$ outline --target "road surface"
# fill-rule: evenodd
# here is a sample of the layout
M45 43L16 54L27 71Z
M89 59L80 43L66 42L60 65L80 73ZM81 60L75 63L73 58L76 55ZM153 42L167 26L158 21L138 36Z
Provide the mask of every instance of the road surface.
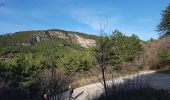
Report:
M143 71L145 72L141 72L137 74L128 75L115 78L112 80L107 81L107 84L110 85L114 83L118 84L119 83L124 83L125 81L125 80L129 79L133 79L138 78L138 80L143 81L147 80L150 86L152 86L154 88L159 89L163 89L170 90L170 74L155 73L155 71ZM95 84L91 84L84 86L74 89L72 96L74 99L72 100L89 100L93 98L94 97L98 96L102 94L104 90L102 84L100 83L93 83ZM67 99L62 99L65 100L69 100Z

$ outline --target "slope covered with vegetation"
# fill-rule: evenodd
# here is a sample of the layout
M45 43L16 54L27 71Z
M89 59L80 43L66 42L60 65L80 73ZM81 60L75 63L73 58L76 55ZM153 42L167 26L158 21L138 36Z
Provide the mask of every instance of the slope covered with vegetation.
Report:
M59 93L65 90L67 86L71 84L74 78L82 74L85 75L94 71L92 70L99 70L97 75L106 74L107 76L107 72L115 71L120 72L135 71L145 69L163 69L169 67L170 57L169 51L170 37L165 37L156 41L145 42L141 40L135 35L130 36L126 36L121 31L115 30L112 34L100 36L90 35L83 33L55 29L51 30L29 31L19 32L10 34L0 35L0 78L2 91L9 91L14 90L6 94L11 94L18 91L23 91L23 95L27 94L32 95L32 91L38 91L33 94L37 94L41 96L48 91L52 93ZM166 35L170 33L167 31Z

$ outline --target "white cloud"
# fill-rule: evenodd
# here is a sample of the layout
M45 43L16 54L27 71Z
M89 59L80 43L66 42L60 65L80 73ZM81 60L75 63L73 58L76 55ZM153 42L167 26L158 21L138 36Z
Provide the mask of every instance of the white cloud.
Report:
M116 16L112 13L116 12L114 11L115 9L113 10L106 7L104 8L84 8L72 9L70 12L70 16L74 19L79 21L90 26L91 28L95 30L99 30L100 25L104 25L107 24L108 29L113 28L116 22L117 24L121 19L121 17L120 16Z

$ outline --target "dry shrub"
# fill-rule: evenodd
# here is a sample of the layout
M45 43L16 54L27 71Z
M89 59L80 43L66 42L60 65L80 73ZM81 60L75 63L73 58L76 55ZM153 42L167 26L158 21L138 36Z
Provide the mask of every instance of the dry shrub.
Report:
M122 71L120 72L126 74L127 73L136 72L138 70L138 66L137 68L136 65L132 62L123 62L121 65L120 69L121 67L120 71Z
M122 66L121 69L123 71L131 71L145 69L143 70L147 69L145 70L152 69L164 69L166 65L160 60L160 56L159 55L162 51L166 51L170 50L170 37L168 37L161 39L161 40L150 43L145 47L143 54L142 54L134 59L132 62L125 62L120 66Z
M151 66L151 68L155 69L156 68L157 69L158 64L159 66L160 60L159 53L164 50L170 49L170 37L165 37L167 38L164 38L156 42L155 42L148 46L148 48L146 48L144 55L143 54L145 65L147 66Z
M64 69L54 68L50 68L52 69L46 69L41 73L40 73L38 78L37 79L37 83L38 83L41 90L41 93L46 93L55 94L55 95L60 93L66 90L71 80L71 78L65 73Z

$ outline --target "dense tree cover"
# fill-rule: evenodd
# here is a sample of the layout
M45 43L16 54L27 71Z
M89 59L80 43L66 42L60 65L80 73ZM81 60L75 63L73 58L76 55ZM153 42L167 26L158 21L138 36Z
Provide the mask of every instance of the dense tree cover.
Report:
M30 53L37 54L43 54L47 55L52 52L56 52L61 55L62 54L65 52L74 51L85 51L85 48L82 47L78 44L73 42L68 39L68 40L55 37L48 37L48 41L42 41L33 45L26 44L29 43L31 39L34 35L39 33L39 31L22 31L24 32L19 32L2 35L0 35L0 57L3 58L11 58L15 57L15 55L19 53L19 54L23 53L24 54ZM96 39L97 37L98 36L84 34L84 33L75 32L60 30L56 29L54 30L46 30L49 31L57 31L62 32L68 34L76 34L86 38ZM44 32L46 32L45 30Z
M115 30L112 35L110 39L111 39L111 43L110 43L112 48L111 49L110 55L112 56L112 66L118 66L121 62L126 61L131 61L143 51L142 43L137 36L133 34L132 36L128 36L122 35L124 34L120 32L116 30Z
M25 86L31 84L32 80L33 79L41 72L45 69L54 67L55 68L65 68L67 73L74 72L88 71L93 65L93 56L91 56L91 51L85 48L80 46L80 45L70 41L56 37L49 37L48 41L42 41L35 44L26 46L20 44L28 42L31 39L33 35L38 33L35 31L27 31L25 32L18 32L13 34L9 34L0 36L0 79L2 79L8 81L12 81L9 85L14 83L15 81L16 86ZM88 35L84 35L87 36L88 38Z
M102 78L98 78L102 84L103 85L106 98L107 100L108 94L108 87L106 83L106 77L108 69L110 70L121 69L119 65L123 63L124 62L131 62L139 55L140 55L143 50L143 48L142 43L136 35L129 36L125 36L124 34L117 30L114 31L111 36L107 35L102 29L100 30L101 34L100 37L97 42L97 45L94 50L94 54L96 59L96 70L100 70L99 71L102 76ZM111 67L111 68L108 67L112 66Z
M106 48L104 52L107 52L106 57L103 57L107 60L104 62L110 63L110 64L112 67L117 69L119 65L123 62L133 61L137 56L141 54L143 50L143 46L144 44L137 36L133 34L132 36L125 36L124 34L117 30L116 30L111 34L113 35L107 36L106 35L103 41L103 46L107 46L104 48ZM100 38L98 42L100 45Z
M25 54L23 55L16 55L16 57L14 57L14 58L1 61L0 62L1 67L0 65L0 67L4 70L0 70L2 71L1 73L1 77L4 78L6 79L4 80L9 80L14 82L18 82L18 86L20 85L24 85L29 84L29 83L33 77L34 77L38 74L37 73L44 69L44 67L51 67L48 65L52 65L48 63L50 62L46 62L50 59L46 58L44 58L43 55L34 56L33 54Z
M0 51L1 63L1 67L6 69L11 68L11 69L7 71L13 71L12 69L13 69L18 68L24 72L23 74L30 78L35 73L42 70L46 68L49 68L53 66L57 67L61 67L65 68L68 72L76 72L87 71L92 67L94 66L95 58L93 55L93 50L84 48L79 45L69 41L55 37L50 37L48 41L42 41L34 45L28 46L19 45L15 45L13 44L20 43L21 43L30 39L33 34L37 34L33 31L31 32L19 32L15 34L3 36L0 37L1 45ZM137 36L134 35L130 36L126 36L122 33L116 30L115 30L111 36L104 37L108 50L108 54L110 58L111 64L113 66L118 66L121 62L133 60L135 56L139 55L142 50L142 47L140 41ZM21 79L24 81L29 78L23 77L27 79ZM8 73L12 73L14 72L10 72ZM98 46L99 42L97 45Z
M98 36L80 35L82 36L86 36L86 38L90 38L99 39L96 46L91 48L85 48L69 40L63 39L56 37L48 37L48 41L44 41L38 42L32 45L28 45L26 46L21 44L26 42L30 40L34 34L38 34L34 31L30 32L20 32L13 34L6 35L0 36L0 73L0 80L5 83L7 87L18 88L29 88L35 85L35 80L40 74L46 70L51 69L65 69L63 70L66 75L90 71L94 66L100 64L96 62L94 53L94 49L96 50L100 45L100 40ZM126 61L130 61L140 54L142 50L142 44L138 37L134 35L130 36L126 36L122 33L116 30L112 35L103 37L104 41L104 44L102 44L106 49L107 56L104 63L109 63L109 66L114 66L111 68L117 68L122 62ZM54 80L50 80L49 84L51 84L50 82ZM78 35L79 33L75 33Z
M158 31L160 31L163 36L170 35L170 4L169 4L162 13L162 18L160 24L158 26Z
M3 35L0 35L0 45L1 47L4 46L2 47L6 46L4 47L9 46L16 46L22 43L27 42L29 41L34 34L38 34L37 33L36 31L24 31L26 32L21 32L11 33Z
M94 61L94 57L93 57L91 52L89 51L83 53L79 52L71 52L67 53L64 57L59 60L59 66L61 67L65 67L68 72L78 72L87 71L89 70L93 67L94 63L93 65Z

